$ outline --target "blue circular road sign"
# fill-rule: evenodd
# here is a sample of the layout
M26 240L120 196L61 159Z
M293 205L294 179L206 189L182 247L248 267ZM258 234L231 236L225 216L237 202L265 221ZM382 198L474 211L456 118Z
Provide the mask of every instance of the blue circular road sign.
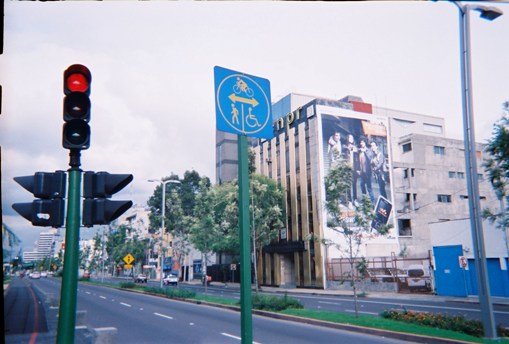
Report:
M269 139L273 137L272 113L270 93L270 82L266 79L261 78L215 66L214 70L216 105L216 115L217 129L223 131L249 136Z

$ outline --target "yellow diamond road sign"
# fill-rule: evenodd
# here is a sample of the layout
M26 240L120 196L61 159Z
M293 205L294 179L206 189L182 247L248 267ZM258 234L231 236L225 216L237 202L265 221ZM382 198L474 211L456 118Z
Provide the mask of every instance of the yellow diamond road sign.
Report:
M134 258L131 254L127 254L123 259L126 264L130 265L134 260Z

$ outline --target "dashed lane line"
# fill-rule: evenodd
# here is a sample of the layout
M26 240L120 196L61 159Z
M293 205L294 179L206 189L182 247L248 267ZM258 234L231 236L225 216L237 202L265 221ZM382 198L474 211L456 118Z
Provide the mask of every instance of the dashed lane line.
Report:
M162 317L168 319L173 320L174 318L170 316L158 313L153 313L157 316Z

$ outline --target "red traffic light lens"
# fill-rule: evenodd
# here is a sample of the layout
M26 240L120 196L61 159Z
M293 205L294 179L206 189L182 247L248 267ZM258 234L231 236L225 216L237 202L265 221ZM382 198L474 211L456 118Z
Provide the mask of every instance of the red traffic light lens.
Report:
M64 94L68 95L73 92L79 92L86 93L88 96L90 93L92 77L89 68L79 64L75 64L68 67L64 72L63 82Z
M89 83L87 79L83 74L79 73L73 73L67 77L66 82L67 89L72 92L85 92L87 91L89 87Z

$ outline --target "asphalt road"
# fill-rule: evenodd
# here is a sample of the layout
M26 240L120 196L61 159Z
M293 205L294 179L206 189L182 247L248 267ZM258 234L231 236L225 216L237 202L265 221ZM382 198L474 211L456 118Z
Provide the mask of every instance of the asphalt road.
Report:
M83 321L88 327L114 327L118 329L117 343L180 343L191 343L224 344L240 342L240 316L239 312L196 304L165 299L158 297L82 283L78 284L78 311L85 311L86 315ZM253 338L256 343L264 343L293 344L341 342L370 343L398 343L397 340L364 334L257 316L253 316ZM50 278L30 281L32 288L40 290L51 298L59 294L60 279ZM12 337L6 336L6 342L17 343ZM29 284L24 284L24 288L29 288Z
M9 297L4 299L4 322L6 335L14 335L28 333L48 332L48 330L44 307L42 305L44 298L34 286L34 280L16 278L10 283L9 290Z

